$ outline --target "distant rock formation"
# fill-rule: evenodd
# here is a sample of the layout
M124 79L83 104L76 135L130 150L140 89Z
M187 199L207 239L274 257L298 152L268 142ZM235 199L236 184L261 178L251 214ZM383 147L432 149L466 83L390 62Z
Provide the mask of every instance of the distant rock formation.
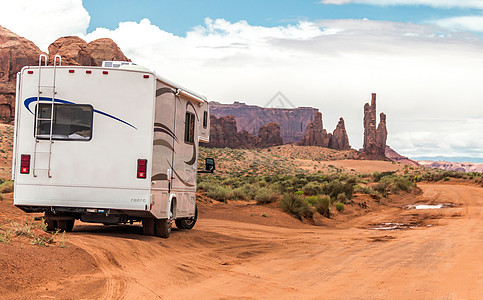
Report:
M308 124L303 137L299 144L299 145L304 146L311 146L328 147L329 145L332 134L327 134L327 131L323 127L322 114L317 111L314 115L314 121Z
M43 53L34 43L24 38L19 36L0 25L0 122L9 123L14 119L15 104L16 74L25 66L34 66L38 65L39 55ZM55 54L61 55L62 59L62 65L72 65L101 66L103 60L124 61L130 60L124 55L115 42L107 38L98 39L88 43L78 37L71 36L59 38L48 47L49 53L48 55L49 65L52 65Z
M283 140L280 134L280 125L276 123L272 122L267 123L259 129L259 135L255 136L249 133L245 130L238 132L237 129L237 119L233 116L224 116L217 119L214 115L210 115L210 141L205 147L218 148L226 147L231 148L246 148L269 147L283 144Z
M468 162L460 163L456 162L438 161L418 161L419 164L425 167L434 168L453 171L468 172L483 172L483 163L472 163Z
M49 47L49 64L53 64L54 55L60 55L62 58L62 65L101 66L103 61L107 60L120 61L129 61L129 59L124 55L115 42L107 38L98 39L88 43L82 39L76 36L70 36L66 37L62 37L53 42Z
M247 105L243 103L237 102L233 104L222 104L215 102L210 102L210 113L219 118L224 116L233 115L236 119L239 132L244 130L253 135L258 134L260 128L264 125L270 122L274 122L280 124L280 133L282 138L285 143L298 142L302 139L305 129L309 123L313 121L314 114L318 109L306 107L292 108L265 108L253 105Z
M339 150L347 150L351 149L351 146L350 146L347 132L345 128L345 123L343 118L341 117L338 123L336 128L333 132L329 143L328 148Z
M273 146L282 145L283 144L283 140L281 136L280 124L274 122L270 122L260 127L259 132L256 144L257 147L269 147Z
M385 156L391 160L395 162L400 163L404 165L409 165L420 166L420 164L416 161L412 160L407 157L401 155L394 150L389 146L386 145L385 152Z
M362 157L365 159L371 159L375 160L382 159L387 159L385 155L386 143L387 136L386 119L386 115L382 112L380 116L381 120L378 127L376 129L376 94L372 92L371 104L366 103L364 107L364 136L363 153Z
M316 146L329 148L339 150L347 150L351 148L349 144L348 136L345 128L345 124L343 118L340 119L336 128L332 134L327 132L323 127L322 116L321 112L315 112L314 121L308 124L304 135L299 145L304 146Z

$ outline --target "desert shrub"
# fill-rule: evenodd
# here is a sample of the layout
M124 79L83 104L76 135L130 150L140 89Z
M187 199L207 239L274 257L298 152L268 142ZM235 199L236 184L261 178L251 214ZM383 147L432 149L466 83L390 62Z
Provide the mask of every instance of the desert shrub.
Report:
M369 194L373 193L374 192L373 189L367 186L355 185L354 188L354 193Z
M284 194L280 201L280 204L283 210L287 212L293 216L301 220L305 217L313 217L313 212L309 204L305 201L304 196L288 193Z
M3 182L0 186L0 193L9 193L13 192L14 186L14 182L10 180Z
M444 177L444 181L449 181L451 179L448 177Z
M336 203L336 208L338 212L342 213L345 209L345 205L342 203Z
M337 199L336 197L337 202L342 203L347 203L347 198L345 194L343 193L339 193L341 194L337 195Z
M3 193L2 195L0 192L0 201L3 201L4 199Z
M233 198L233 192L229 189L225 187L221 186L218 186L214 185L208 190L207 191L207 196L217 201L224 202Z
M323 194L329 195L331 198L336 199L337 197L340 193L344 193L346 195L347 199L352 199L354 187L354 185L352 181L344 182L337 179L332 181L331 181L323 185L322 190Z
M235 186L237 182L237 181L234 177L231 177L224 179L222 182L223 185L230 186Z
M303 187L303 191L306 195L313 196L318 194L322 191L322 187L320 183L316 182L309 182Z
M314 196L309 196L305 198L305 199L310 205L315 206L317 205L321 198L319 197L321 196L316 195Z
M270 203L277 200L278 196L273 191L268 188L262 187L263 188L258 189L255 195L255 199L259 204L266 203Z
M247 195L247 194L243 189L242 187L239 187L232 190L232 198L235 200L247 200L251 198Z
M300 196L304 195L304 192L302 191L297 191L293 194L297 195L301 195Z
M375 185L373 186L373 190L378 193L385 197L388 193L387 192L387 183L383 181L384 182L379 182Z
M325 196L320 198L316 206L317 213L318 212L323 216L327 218L330 218L330 198L327 196Z

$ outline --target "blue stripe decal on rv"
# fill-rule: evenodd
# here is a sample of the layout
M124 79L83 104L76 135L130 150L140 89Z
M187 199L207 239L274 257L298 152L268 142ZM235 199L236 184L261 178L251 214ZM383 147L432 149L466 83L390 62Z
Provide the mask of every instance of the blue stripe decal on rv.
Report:
M94 109L94 112L105 116L113 119L129 126L137 130L139 130L137 128L129 123L107 113ZM29 107L32 102L37 101L37 97L29 97L31 98L27 98L24 102L24 105L30 113L34 114ZM64 100L58 99L54 99L55 104L56 103L67 104L76 104L76 103ZM51 101L52 98L46 97L39 97L40 102L41 101Z

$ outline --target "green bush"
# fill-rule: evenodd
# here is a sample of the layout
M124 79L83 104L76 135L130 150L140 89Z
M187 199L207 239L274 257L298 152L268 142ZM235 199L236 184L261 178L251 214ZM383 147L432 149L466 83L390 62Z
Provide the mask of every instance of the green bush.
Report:
M325 197L320 198L318 204L317 202L316 209L318 213L327 218L330 218L330 198L327 196L323 196Z
M352 199L354 188L354 184L352 180L344 182L339 180L340 179L336 179L329 182L328 182L323 185L322 190L323 194L329 195L332 199L336 199L337 197L340 193L344 193L349 200Z
M338 212L342 213L345 209L345 205L342 203L336 203L336 208Z
M300 220L301 220L305 217L313 217L313 212L309 204L305 201L304 196L288 193L283 195L282 199L280 200L280 204L283 210L287 212Z
M1 184L0 187L0 193L9 193L13 192L14 186L14 182L10 180L11 181L6 181Z
M304 186L302 190L306 195L313 196L319 194L322 190L320 183L316 182L309 182Z
M229 189L222 186L213 186L208 190L207 191L207 196L217 201L224 202L233 198L233 192Z
M258 189L255 195L255 199L259 204L266 203L270 203L277 200L278 196L273 191L268 188L262 187L263 188Z
M343 193L339 193L341 194L337 195L336 201L340 203L347 203L347 198L345 194Z
M317 195L315 196L309 196L304 199L310 204L310 205L315 206L317 205L321 198L319 198L321 197Z
M448 177L444 177L444 181L449 181L451 179Z

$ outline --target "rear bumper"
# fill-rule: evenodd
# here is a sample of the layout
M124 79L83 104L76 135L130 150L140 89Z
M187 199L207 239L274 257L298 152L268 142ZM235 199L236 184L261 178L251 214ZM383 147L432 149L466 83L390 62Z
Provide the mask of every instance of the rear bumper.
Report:
M40 185L16 184L14 191L14 205L29 211L36 207L40 208L49 207L84 208L113 209L118 210L141 211L149 211L151 204L150 189L109 188L103 187L56 186L52 185Z

